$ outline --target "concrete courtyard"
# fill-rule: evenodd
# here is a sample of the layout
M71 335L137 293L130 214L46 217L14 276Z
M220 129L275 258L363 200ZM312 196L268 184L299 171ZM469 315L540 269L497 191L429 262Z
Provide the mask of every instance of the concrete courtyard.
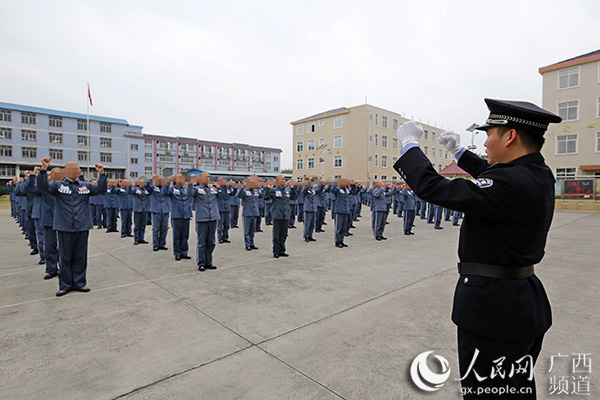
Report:
M346 242L349 248L335 249L330 215L325 233L315 234L318 242L304 243L299 222L287 239L289 258L273 259L271 251L271 227L263 226L264 233L257 233L257 250L249 252L244 249L241 229L230 230L232 243L216 245L214 260L217 271L198 272L193 260L174 261L171 251L153 252L150 245L134 246L132 238L121 239L119 234L96 230L90 231L88 277L89 293L71 293L57 299L58 280L43 280L44 266L39 266L8 210L0 210L0 399L419 399L458 399L460 387L456 351L456 328L450 319L456 272L458 229L446 221L439 231L417 218L414 236L403 236L401 221L392 215L385 231L388 241L375 242L370 227L370 213L363 208L363 217ZM593 354L588 398L600 398L595 362L599 361L600 212L558 211L555 215L543 262L537 268L537 274L544 283L553 308L554 326L548 331L536 370L538 399L579 398L570 391L575 379L556 359L550 372L551 355ZM420 353L430 350L449 359L451 377L439 391L427 393L416 388L408 375L411 362ZM567 394L557 394L550 382L558 375L569 381ZM191 257L195 256L195 233L190 233ZM166 245L172 250L170 233ZM152 234L146 229L146 241Z

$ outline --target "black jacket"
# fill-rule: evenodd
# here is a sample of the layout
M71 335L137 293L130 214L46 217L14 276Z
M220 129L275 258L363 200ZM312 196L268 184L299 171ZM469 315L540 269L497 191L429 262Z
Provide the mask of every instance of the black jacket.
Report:
M461 262L473 262L504 266L508 268L535 264L541 261L554 210L554 178L540 153L533 153L519 158L509 163L489 166L486 161L468 151L461 156L458 165L476 179L475 183L465 179L449 180L437 174L430 162L418 147L408 150L393 166L420 198L453 210L466 212L461 228L458 253ZM452 320L460 327L470 332L493 338L508 340L527 340L543 334L551 325L551 312L550 305L541 281L535 276L519 280L507 280L467 275L460 275L455 292Z

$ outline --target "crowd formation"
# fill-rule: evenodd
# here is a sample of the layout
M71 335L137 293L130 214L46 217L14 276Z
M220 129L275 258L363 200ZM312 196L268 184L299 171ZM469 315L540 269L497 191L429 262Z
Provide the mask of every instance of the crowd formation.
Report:
M151 225L152 235L151 245L154 251L168 250L166 240L169 224L172 231L172 249L175 260L190 259L189 244L190 221L194 218L197 237L196 261L199 271L218 268L213 264L213 252L217 244L231 243L228 230L239 227L240 216L243 224L244 249L248 251L258 250L254 240L263 223L272 226L272 253L275 258L286 257L286 241L289 229L295 229L297 223L303 223L303 237L306 242L316 241L314 233L323 233L328 210L334 222L334 244L341 249L348 246L344 241L360 217L363 206L371 209L371 226L376 241L386 240L384 232L390 213L404 219L404 235L411 235L416 215L440 229L442 217L458 226L461 214L423 201L404 183L385 184L375 181L372 186L341 178L335 182L286 182L283 175L269 181L253 176L240 182L229 181L219 178L212 182L207 172L187 178L182 174L166 177L155 175L149 180L107 180L101 165L96 165L99 178L87 181L76 163L69 163L63 168L55 168L47 172L51 160L45 157L41 166L12 179L6 187L10 194L11 212L29 243L32 255L39 254L39 263L46 265L44 280L59 276L59 296L73 290L86 291L87 243L90 228L105 229L107 233L120 232L121 238L133 237L133 245L148 244L145 238L147 224Z

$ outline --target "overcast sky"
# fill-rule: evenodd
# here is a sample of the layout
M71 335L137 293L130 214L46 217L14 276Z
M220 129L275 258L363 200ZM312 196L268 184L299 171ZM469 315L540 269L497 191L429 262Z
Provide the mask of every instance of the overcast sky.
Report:
M369 103L460 133L473 122L483 122L487 116L484 97L533 101L541 105L542 81L537 68L600 49L600 4L597 0L489 1L329 1L325 0L283 1L150 1L58 1L0 0L1 78L0 101L75 112L86 112L86 81L90 82L94 104L91 114L127 119L130 124L145 126L143 132L282 148L283 168L292 166L292 121L331 109Z

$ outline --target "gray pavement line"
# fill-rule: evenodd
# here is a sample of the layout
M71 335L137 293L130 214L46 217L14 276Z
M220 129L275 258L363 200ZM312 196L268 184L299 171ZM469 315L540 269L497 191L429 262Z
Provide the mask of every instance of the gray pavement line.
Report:
M579 218L569 221L566 222L560 225L555 226L551 226L550 231L554 231L555 230L577 222L581 219L586 218L594 214L589 213L587 214L582 214Z
M386 292L375 296L371 298L358 303L316 320L295 328L263 341L256 343L257 347L261 345L287 335L294 332L312 325L316 324L366 304L384 297L411 286L452 270L456 270L456 267L453 267L437 272L417 280L406 284L394 289L392 289Z
M123 398L141 390L145 389L173 378L203 367L222 360L256 346L254 345L249 346L224 355L218 358L206 362L179 372L170 375L162 378L154 382L144 385L112 398L114 400Z
M38 266L25 269L26 270L20 270L16 272L13 272L5 274L0 275L0 277L2 277L14 275L19 274L24 272L28 272L40 269L44 269L46 267L44 266L39 266L38 264ZM15 266L12 268L19 268L27 266L25 265L21 265L19 266Z
M341 399L347 399L332 389L301 371L295 367L276 356L261 347L258 344L256 347L274 359L285 365L289 368L295 371L299 374L303 376L307 379L320 386L334 395Z

